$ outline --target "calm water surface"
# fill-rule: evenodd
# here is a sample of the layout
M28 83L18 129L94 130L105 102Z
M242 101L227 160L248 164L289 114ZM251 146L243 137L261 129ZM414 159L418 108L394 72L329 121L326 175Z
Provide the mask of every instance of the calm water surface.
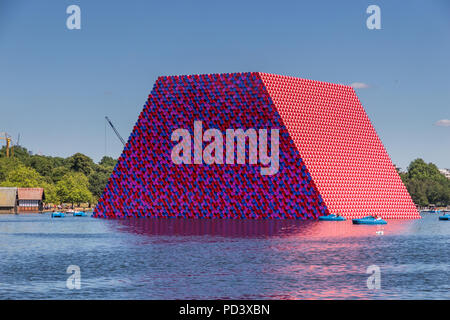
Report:
M423 214L423 219L408 221L391 221L385 226L359 226L346 222L284 221L177 220L144 219L121 221L68 216L62 219L52 219L49 214L32 214L28 215L0 215L0 299L450 299L450 221L438 221L437 214ZM78 265L81 270L81 290L68 290L66 280L71 275L66 272L68 265ZM381 271L381 289L368 290L366 268L371 265L378 265Z

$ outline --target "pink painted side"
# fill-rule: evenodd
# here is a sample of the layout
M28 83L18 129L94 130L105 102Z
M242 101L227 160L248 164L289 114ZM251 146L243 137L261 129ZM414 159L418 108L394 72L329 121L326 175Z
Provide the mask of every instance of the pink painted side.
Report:
M308 169L330 213L339 213L348 218L358 218L373 214L377 214L389 219L420 218L419 213L392 162L353 89L347 86L291 77L259 73L280 116Z

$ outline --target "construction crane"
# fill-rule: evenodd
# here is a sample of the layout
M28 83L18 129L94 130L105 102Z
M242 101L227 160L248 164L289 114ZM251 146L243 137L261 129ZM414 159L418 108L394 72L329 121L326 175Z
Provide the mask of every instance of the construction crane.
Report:
M12 149L11 143L12 141L10 136L5 132L0 134L0 139L6 141L6 157L9 158L10 152L9 154L10 146L11 146L11 153L13 156L13 147Z
M107 121L117 136L124 146L126 145L124 144L126 144L124 140L120 135L110 120L106 115L105 117L106 121Z

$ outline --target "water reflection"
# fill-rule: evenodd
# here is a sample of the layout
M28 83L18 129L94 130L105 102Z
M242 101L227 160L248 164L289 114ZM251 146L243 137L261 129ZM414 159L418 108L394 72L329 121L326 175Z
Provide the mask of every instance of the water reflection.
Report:
M297 233L305 232L316 223L312 221L282 220L258 220L204 219L172 219L133 218L125 220L117 220L118 225L121 226L120 230L137 234L151 236L162 235L171 236L169 235L180 236L201 236L205 235L229 237L258 237L287 236Z
M448 264L450 253L446 248L450 238L450 223L438 221L436 215L427 214L420 220L389 220L387 225L381 226L352 225L351 221L335 222L272 220L224 220L146 219L115 220L95 219L88 217L67 217L63 219L53 219L48 215L0 216L0 243L8 244L0 247L0 298L77 299L337 299L397 298L422 299L448 298ZM82 270L83 288L75 292L66 288L67 264L77 264ZM368 276L366 270L369 265L378 265L382 271L381 290L369 290L366 283Z
M402 233L412 225L415 221L395 220L390 220L388 225L353 225L351 221L337 222L323 222L308 220L304 221L300 220L251 220L205 219L171 219L132 218L124 220L117 220L112 222L119 230L141 235L154 236L159 235L172 236L201 236L206 235L228 237L250 238L259 237L306 237L310 238L315 237L321 238L348 237L364 237L370 235L376 236L391 235Z

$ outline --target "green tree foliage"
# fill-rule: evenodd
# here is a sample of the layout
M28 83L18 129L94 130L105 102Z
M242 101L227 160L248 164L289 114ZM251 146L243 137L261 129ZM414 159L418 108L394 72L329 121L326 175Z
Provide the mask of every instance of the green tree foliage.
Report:
M30 167L36 170L40 175L45 176L51 176L52 170L54 166L54 162L52 158L50 157L43 156L39 155L33 155L28 158L25 163Z
M26 160L31 154L27 149L21 146L13 146L10 150L10 155L14 154L14 157L22 161ZM6 157L6 146L3 146L0 150L0 158Z
M14 156L9 158L5 157L6 152L5 147L0 149L0 186L11 187L41 187L45 189L45 203L91 203L96 201L101 195L111 173L117 161L110 157L103 157L99 164L95 164L92 159L78 152L72 156L65 159L60 157L53 157L38 155L34 155L25 148L20 146L14 146Z
M92 201L92 194L89 190L89 182L87 177L83 173L79 172L70 172L63 176L63 178L57 183L56 188L56 193L61 202L70 203L84 203Z
M100 160L99 165L100 165L104 167L115 167L117 160L113 159L114 158L107 156L105 156Z
M113 166L105 166L100 165L96 166L95 170L89 177L89 182L90 188L89 188L91 192L96 199L100 198L102 194L110 176L113 170Z
M7 159L16 165L14 168L9 170L5 178L0 182L0 186L4 187L8 187L39 188L44 188L45 196L45 201L49 203L54 203L58 202L55 186L50 183L34 169L29 167L24 166L19 160ZM0 162L2 162L6 159L1 159Z
M450 204L450 180L443 175L434 164L430 163L427 164L423 159L415 159L409 165L406 173L401 173L400 175L408 190L414 202L420 206L427 206L431 204L439 206L446 206Z
M68 167L71 171L80 172L86 175L86 176L90 174L91 173L93 169L94 163L91 158L85 155L80 153L77 153L67 159L66 163Z
M95 199L100 198L105 188L109 178L118 160L113 159L112 157L104 156L100 161L98 165L94 165L92 168L92 173L88 176L89 182L90 188L89 188Z
M10 158L0 157L0 182L6 180L8 173L15 169L19 166L23 164L22 163L18 158Z
M67 167L63 166L59 166L57 167L52 169L51 176L53 183L57 183L62 179L64 175L68 174L70 171Z
M0 183L4 187L25 187L23 188L32 187L40 187L48 182L34 169L29 167L27 167L22 164L20 164L8 172L6 176L4 181Z

